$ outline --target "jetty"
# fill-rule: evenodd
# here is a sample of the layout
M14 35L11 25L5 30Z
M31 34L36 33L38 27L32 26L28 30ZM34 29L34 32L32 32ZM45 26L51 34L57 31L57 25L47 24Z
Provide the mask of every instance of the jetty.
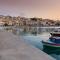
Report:
M17 36L11 33L12 32L3 31L5 30L0 30L0 60L55 60L55 59L42 51L37 48L35 48L35 47L31 45L26 43L27 42L24 42L23 38L21 36Z

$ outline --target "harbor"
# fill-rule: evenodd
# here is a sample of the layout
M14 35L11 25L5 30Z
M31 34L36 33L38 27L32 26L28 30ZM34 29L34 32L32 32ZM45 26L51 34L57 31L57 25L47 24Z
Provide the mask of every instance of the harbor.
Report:
M58 0L0 0L0 60L60 60L60 1Z

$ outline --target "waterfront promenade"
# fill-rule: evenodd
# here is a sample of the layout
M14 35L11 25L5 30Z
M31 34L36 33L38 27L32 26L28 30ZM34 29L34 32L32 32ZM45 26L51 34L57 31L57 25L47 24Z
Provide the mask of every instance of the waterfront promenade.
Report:
M0 60L55 60L55 59L45 53L31 45L28 44L24 42L23 38L12 34L12 33L6 31L2 31L1 29L0 34Z

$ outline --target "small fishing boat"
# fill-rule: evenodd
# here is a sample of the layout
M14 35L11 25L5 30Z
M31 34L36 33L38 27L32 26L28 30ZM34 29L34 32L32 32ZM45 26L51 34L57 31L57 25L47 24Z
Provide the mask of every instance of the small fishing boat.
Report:
M60 32L51 32L50 34L53 36L59 36L60 38Z
M52 31L51 34L50 32L51 36L59 36L60 38L60 27L59 29L55 29L53 33Z
M60 29L58 29L55 31L50 33L51 35L51 37L47 40L45 41L44 39L42 42L44 47L55 49L53 48L57 49L55 48L60 48Z

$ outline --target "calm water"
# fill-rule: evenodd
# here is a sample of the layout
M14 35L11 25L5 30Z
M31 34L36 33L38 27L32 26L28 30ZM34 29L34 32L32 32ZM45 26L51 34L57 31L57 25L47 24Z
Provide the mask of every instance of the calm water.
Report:
M50 36L50 32L52 32L56 29L58 28L46 28L32 27L24 27L22 28L5 28L5 30L9 31L16 35L21 36L23 36L25 42L26 42L32 45L45 52L53 57L57 60L60 60L60 49L52 49L52 50L48 48L44 48L42 42L40 41L44 40L48 40Z

